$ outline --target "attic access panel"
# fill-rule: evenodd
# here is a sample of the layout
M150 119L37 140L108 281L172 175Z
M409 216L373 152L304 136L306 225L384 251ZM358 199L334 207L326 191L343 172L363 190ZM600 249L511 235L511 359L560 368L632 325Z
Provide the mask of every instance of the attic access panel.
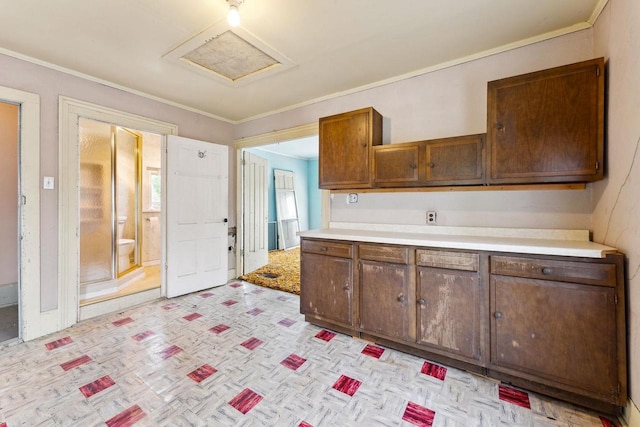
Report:
M168 59L183 66L217 80L233 86L263 78L273 74L287 70L295 65L291 60L252 34L240 27L230 27L224 20L185 42L175 49L163 56Z

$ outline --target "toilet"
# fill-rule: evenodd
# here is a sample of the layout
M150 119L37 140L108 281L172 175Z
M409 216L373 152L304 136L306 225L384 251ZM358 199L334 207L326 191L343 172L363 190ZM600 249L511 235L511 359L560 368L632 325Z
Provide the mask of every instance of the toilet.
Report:
M131 256L135 248L135 240L131 239L126 239L122 238L124 227L127 219L126 215L118 218L117 235L118 240L118 273L128 270L131 266Z

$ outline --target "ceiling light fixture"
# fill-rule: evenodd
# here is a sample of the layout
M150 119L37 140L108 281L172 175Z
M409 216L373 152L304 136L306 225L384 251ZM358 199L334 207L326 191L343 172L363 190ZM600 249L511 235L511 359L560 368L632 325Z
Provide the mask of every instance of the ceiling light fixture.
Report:
M235 27L239 26L240 22L239 7L243 2L243 0L227 0L230 8L227 17L228 22L231 27Z

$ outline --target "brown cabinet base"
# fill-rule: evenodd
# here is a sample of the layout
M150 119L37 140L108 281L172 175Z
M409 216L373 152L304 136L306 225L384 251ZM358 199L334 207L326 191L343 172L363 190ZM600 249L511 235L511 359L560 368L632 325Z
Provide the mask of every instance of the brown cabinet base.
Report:
M453 367L497 379L509 384L610 414L619 414L627 401L627 382L624 255L617 253L599 259L455 250L302 238L301 311L309 323Z

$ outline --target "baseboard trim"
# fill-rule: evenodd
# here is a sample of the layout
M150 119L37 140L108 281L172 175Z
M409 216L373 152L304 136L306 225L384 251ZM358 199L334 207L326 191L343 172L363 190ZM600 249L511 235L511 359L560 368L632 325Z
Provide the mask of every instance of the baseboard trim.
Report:
M623 418L626 423L628 427L640 427L640 411L634 402L629 398L626 408L625 407Z

